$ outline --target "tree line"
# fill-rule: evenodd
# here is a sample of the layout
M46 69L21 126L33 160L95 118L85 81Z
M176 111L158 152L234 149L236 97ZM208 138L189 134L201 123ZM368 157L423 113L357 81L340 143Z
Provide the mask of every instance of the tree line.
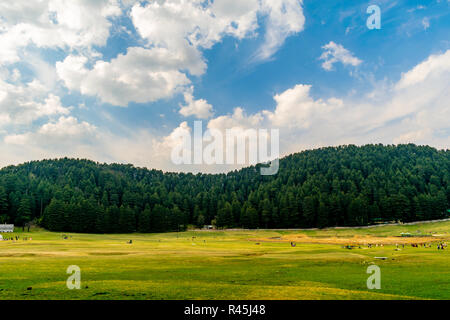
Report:
M410 144L397 146L369 145L358 147L353 145L323 148L301 152L281 159L279 173L274 176L261 176L258 165L223 174L166 173L160 171L119 164L103 164L91 161L69 158L28 162L22 165L6 167L0 170L0 223L14 223L21 227L32 221L52 231L95 233L167 232L184 230L190 225L201 227L206 224L213 224L220 228L229 227L260 228L298 228L344 226L359 226L388 221L401 221L405 222L436 219L447 217L450 200L450 151Z

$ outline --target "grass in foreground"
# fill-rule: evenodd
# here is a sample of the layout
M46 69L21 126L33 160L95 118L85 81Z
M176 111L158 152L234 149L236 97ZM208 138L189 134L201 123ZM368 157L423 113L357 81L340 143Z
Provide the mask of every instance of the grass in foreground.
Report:
M20 237L33 237L32 241L0 241L0 299L450 299L450 249L437 251L436 241L450 241L450 222L404 226L390 226L366 229L334 229L303 231L195 231L165 234L101 235L67 234L72 238L63 241L61 234L42 231L20 233ZM366 241L388 239L399 236L402 231L421 236L413 239L434 243L431 248L413 248L409 245L396 252L394 243L372 248L365 246L351 250L343 248L342 243L354 244L356 239L362 238ZM366 269L373 262L381 268L381 290L368 290L366 284L368 276ZM81 290L67 290L66 281L69 276L66 271L71 264L81 267ZM290 247L289 240L307 237L308 241L298 242L296 247ZM287 241L263 241L271 238L281 238ZM374 259L381 256L389 258L385 260ZM134 244L126 244L131 238ZM343 240L337 244L335 239Z

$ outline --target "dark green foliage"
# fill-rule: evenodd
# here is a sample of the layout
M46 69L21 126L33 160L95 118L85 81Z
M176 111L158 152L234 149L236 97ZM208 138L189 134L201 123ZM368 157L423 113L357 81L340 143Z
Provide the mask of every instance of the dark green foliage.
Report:
M151 211L149 205L147 205L145 209L141 214L139 218L139 226L138 228L139 232L143 233L147 233L151 232Z
M42 225L50 230L59 231L93 233L160 232L184 230L189 223L200 227L215 221L218 227L272 228L294 228L365 225L381 221L406 221L437 219L446 216L450 200L450 151L423 146L407 145L392 146L370 145L359 147L350 145L306 151L286 157L280 161L279 173L274 176L260 176L259 165L224 174L205 174L167 173L117 164L105 165L86 160L65 159L30 162L22 165L3 168L0 172L0 222L22 225L31 220L40 219Z
M4 187L0 186L0 223L6 223L6 222L8 219L8 197L6 191Z
M46 208L43 216L42 225L46 228L52 231L62 231L66 229L65 211L67 213L67 206L61 200L53 199L50 203ZM79 231L74 229L73 231Z
M24 196L20 202L20 204L18 208L16 217L15 222L18 225L24 227L25 223L31 220L31 208L30 199L26 196Z
M232 207L230 203L226 201L222 208L219 209L216 221L218 227L229 227L233 226L233 218Z
M136 221L134 212L130 207L126 207L123 205L120 209L119 221L120 231L120 232L125 233L131 233L136 231Z

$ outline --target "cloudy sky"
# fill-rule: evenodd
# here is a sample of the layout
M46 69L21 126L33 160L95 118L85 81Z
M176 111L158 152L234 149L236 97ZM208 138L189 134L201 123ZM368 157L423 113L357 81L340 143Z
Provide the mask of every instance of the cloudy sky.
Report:
M64 157L88 158L96 161L128 163L165 170L214 172L227 170L220 166L175 166L169 157L176 142L174 138L179 130L193 128L195 120L202 120L204 128L224 129L237 128L278 128L280 132L280 153L284 155L306 149L332 145L378 143L407 143L428 144L438 148L449 148L450 141L450 0L415 1L387 0L370 1L260 0L159 0L147 1L121 0L17 0L0 2L0 166L47 158ZM381 10L381 29L370 29L366 26L368 5L377 4Z

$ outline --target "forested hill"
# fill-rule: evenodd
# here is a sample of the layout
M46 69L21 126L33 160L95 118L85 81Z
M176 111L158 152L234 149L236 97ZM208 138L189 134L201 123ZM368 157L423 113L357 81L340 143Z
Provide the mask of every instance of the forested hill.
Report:
M361 147L351 146L332 147L302 152L281 159L279 173L275 176L261 176L256 166L225 174L209 175L178 174L138 168L131 165L101 164L86 160L67 159L38 161L0 169L0 223L13 223L23 225L30 221L36 221L49 230L71 232L121 233L134 232L157 232L181 230L189 224L200 226L213 223L220 227L275 228L344 226L366 225L375 222L396 220L407 221L435 219L446 216L450 201L450 151L440 151L426 146L404 145L394 146L369 145Z

